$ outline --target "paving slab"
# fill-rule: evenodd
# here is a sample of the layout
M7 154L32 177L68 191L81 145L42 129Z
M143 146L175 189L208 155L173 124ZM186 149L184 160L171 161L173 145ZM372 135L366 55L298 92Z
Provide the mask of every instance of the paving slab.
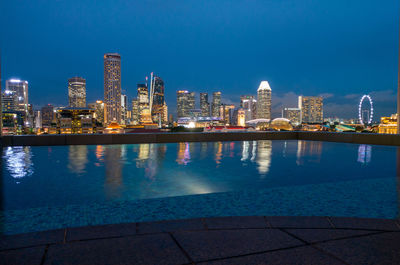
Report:
M10 235L0 236L0 250L14 249L26 247L30 247L48 244L58 243L63 242L65 230L61 228L60 230L56 230L41 232L30 233L24 234Z
M379 230L392 231L400 231L399 227L395 221L396 220L386 219L361 218L332 217L330 217L330 219L335 227L336 228L341 228L364 229Z
M217 230L180 232L172 233L178 242L195 262L211 260L211 259L226 258L241 255L249 254L264 251L303 245L302 242L277 229L241 229L239 230Z
M168 234L159 234L157 235L149 235L126 237L74 242L66 244L51 245L48 250L44 264L147 264L186 264L190 262Z
M193 219L173 220L169 221L151 222L146 222L138 223L138 234L156 233L167 232L181 231L194 230L204 230L205 228L203 223L201 219L199 218L197 219Z
M277 264L286 265L311 265L315 264L332 265L343 265L346 263L343 263L337 259L329 255L323 253L309 246L299 247L295 248L264 253L220 260L201 263L197 264L206 265L219 265L242 264L251 265L270 264L279 265Z
M364 230L360 230L338 229L286 229L286 231L307 242L310 243L333 240L352 237L366 235L376 232L376 231Z
M254 228L267 228L267 224L263 216L242 216L240 217L224 217L206 218L205 221L208 229L233 229Z
M128 223L126 224L114 224L98 226L90 226L73 228L67 229L66 240L71 241L91 239L96 239L114 237L118 237L134 235L136 234L136 223Z
M316 247L337 257L349 264L377 264L381 265L390 264L400 264L400 233L396 232L388 232L384 233L356 238L345 239L332 241L315 245Z
M332 228L327 218L325 217L308 217L298 216L286 217L273 216L269 217L266 217L266 220L270 223L272 227L277 228Z
M5 265L20 265L24 264L31 265L40 265L45 251L45 246L39 246L41 247L26 248L22 249L12 250L0 251L0 264Z

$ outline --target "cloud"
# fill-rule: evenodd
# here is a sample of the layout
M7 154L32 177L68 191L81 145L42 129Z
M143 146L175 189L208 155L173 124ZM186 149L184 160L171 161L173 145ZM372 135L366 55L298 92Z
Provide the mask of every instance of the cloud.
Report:
M376 102L388 102L393 103L391 102L396 102L397 98L397 95L395 91L391 90L385 90L383 91L374 91L370 93L370 97L371 96L373 101Z
M347 94L349 95L345 95L344 98L347 99L351 99L360 98L362 97L358 94Z
M330 93L323 93L318 95L321 97L323 97L323 99L326 99L334 97L334 94Z

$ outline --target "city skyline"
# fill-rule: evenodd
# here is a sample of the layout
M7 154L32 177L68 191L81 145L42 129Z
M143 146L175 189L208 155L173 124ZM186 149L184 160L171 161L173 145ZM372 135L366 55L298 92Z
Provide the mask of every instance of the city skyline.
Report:
M270 1L261 5L256 2L247 3L246 7L239 3L221 3L217 7L224 7L224 12L217 12L216 3L206 2L200 6L194 2L182 4L176 10L171 1L133 4L123 1L115 1L103 10L97 10L98 17L86 11L97 7L81 0L78 7L73 7L75 1L51 3L32 13L32 3L18 4L8 1L0 3L0 8L11 11L0 18L2 36L7 36L8 42L2 42L2 80L17 78L30 81L30 101L36 108L49 104L67 106L67 99L64 95L68 77L81 76L87 80L87 102L94 102L102 97L102 54L109 52L116 52L122 55L122 93L131 98L135 96L136 86L151 71L157 72L165 82L166 102L172 113L176 108L175 92L179 90L188 90L196 93L222 91L222 103L239 105L240 95L256 95L256 90L261 80L268 80L273 88L272 117L278 117L284 107L296 107L298 95L323 96L325 117L335 116L347 118L356 117L358 100L363 94L369 94L374 98L376 117L389 115L396 112L395 100L397 75L398 2L389 0L382 3L374 0L326 3L306 0L300 4L295 1ZM85 40L76 45L66 39L73 33ZM169 8L176 13L176 17L170 17L164 11ZM20 20L12 14L17 12L27 20ZM100 35L106 31L111 33L110 39ZM79 7L83 12L64 12ZM118 19L112 20L112 14L119 14ZM141 42L135 42L137 36L141 36ZM153 34L162 31L169 27L163 34ZM40 32L48 32L47 37ZM210 37L214 39L212 43L208 41ZM42 27L47 30L38 32ZM214 63L209 64L211 57Z

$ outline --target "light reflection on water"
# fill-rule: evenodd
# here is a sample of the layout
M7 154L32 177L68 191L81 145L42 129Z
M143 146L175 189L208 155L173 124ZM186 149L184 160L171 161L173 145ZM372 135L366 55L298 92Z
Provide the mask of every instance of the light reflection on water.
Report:
M75 146L33 147L8 147L3 149L3 181L7 187L8 202L11 208L21 207L18 203L13 201L13 196L19 196L28 205L34 206L52 204L63 200L67 203L79 203L83 200L94 202L105 200L151 198L230 191L251 188L265 188L283 186L312 184L323 182L346 181L350 178L396 177L395 169L382 164L395 164L393 148L364 145L356 145L303 141L266 141L180 143L174 144L158 144ZM23 191L12 185L30 179ZM343 164L346 168L346 174L341 173L342 168L337 168L337 164ZM371 155L374 148L374 159Z

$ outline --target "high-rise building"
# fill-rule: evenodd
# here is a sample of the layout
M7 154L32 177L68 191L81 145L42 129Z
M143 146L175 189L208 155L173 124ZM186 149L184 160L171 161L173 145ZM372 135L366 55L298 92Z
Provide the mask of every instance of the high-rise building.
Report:
M5 90L12 93L16 96L16 102L15 111L18 111L25 112L26 116L28 113L28 103L29 105L28 96L28 82L24 80L15 79L11 79L6 81L6 88Z
M272 91L268 82L269 81L262 81L257 91L257 118L260 119L271 119L271 93Z
M146 120L146 122L149 122L149 117L146 116L148 116L150 112L149 101L149 93L148 88L146 84L137 84L137 96L138 104L139 118L140 122L144 122L142 121Z
M219 110L221 120L224 121L225 124L231 124L236 123L232 121L233 113L235 106L230 104L221 104L220 107L220 112Z
M139 102L137 98L134 98L132 101L132 124L134 125L138 125L140 121L139 104Z
M241 108L240 107L237 111L237 118L236 125L239 126L243 126L244 128L245 124L245 110Z
M208 93L200 93L200 103L201 115L204 117L209 117L210 115L210 104L208 100Z
M151 77L151 93L150 97L151 107L152 119L155 123L159 123L160 118L163 124L167 117L164 117L164 107L165 102L164 89L165 89L164 82L161 78L152 74Z
M307 96L309 97L299 96L298 101L298 105L301 110L302 122L305 123L322 123L323 121L323 98L321 97Z
M254 96L250 95L244 95L240 97L241 101L240 103L240 107L243 109L245 117L245 121L247 121L252 120L257 118L256 115L257 101Z
M125 95L121 95L121 124L126 124L128 123L127 118L127 112L128 108L127 103L127 96Z
M54 107L50 104L47 105L41 108L41 113L42 117L41 118L42 122L42 126L45 127L45 126L50 127L52 123L55 123L55 118Z
M178 118L185 117L189 117L190 115L190 110L195 109L195 94L194 92L190 92L186 90L179 90L181 91L177 91L177 114Z
M10 112L17 111L17 108L18 106L16 93L7 90L2 93L1 103L3 112Z
M105 123L108 124L113 121L120 123L121 121L121 56L116 53L108 53L104 55L104 102L106 105L106 119Z
M86 81L84 78L80 77L74 77L69 79L68 80L68 91L69 107L74 108L86 108Z
M282 117L287 119L291 121L292 125L296 126L302 123L301 118L301 109L299 108L284 108L282 111Z
M106 112L105 114L106 108L104 102L100 100L98 100L94 103L92 103L88 104L89 109L93 109L94 111L93 117L97 122L99 124L102 126L104 126L105 118Z
M220 115L219 110L220 112L221 98L221 92L214 92L211 106L211 113L212 117L219 117Z

